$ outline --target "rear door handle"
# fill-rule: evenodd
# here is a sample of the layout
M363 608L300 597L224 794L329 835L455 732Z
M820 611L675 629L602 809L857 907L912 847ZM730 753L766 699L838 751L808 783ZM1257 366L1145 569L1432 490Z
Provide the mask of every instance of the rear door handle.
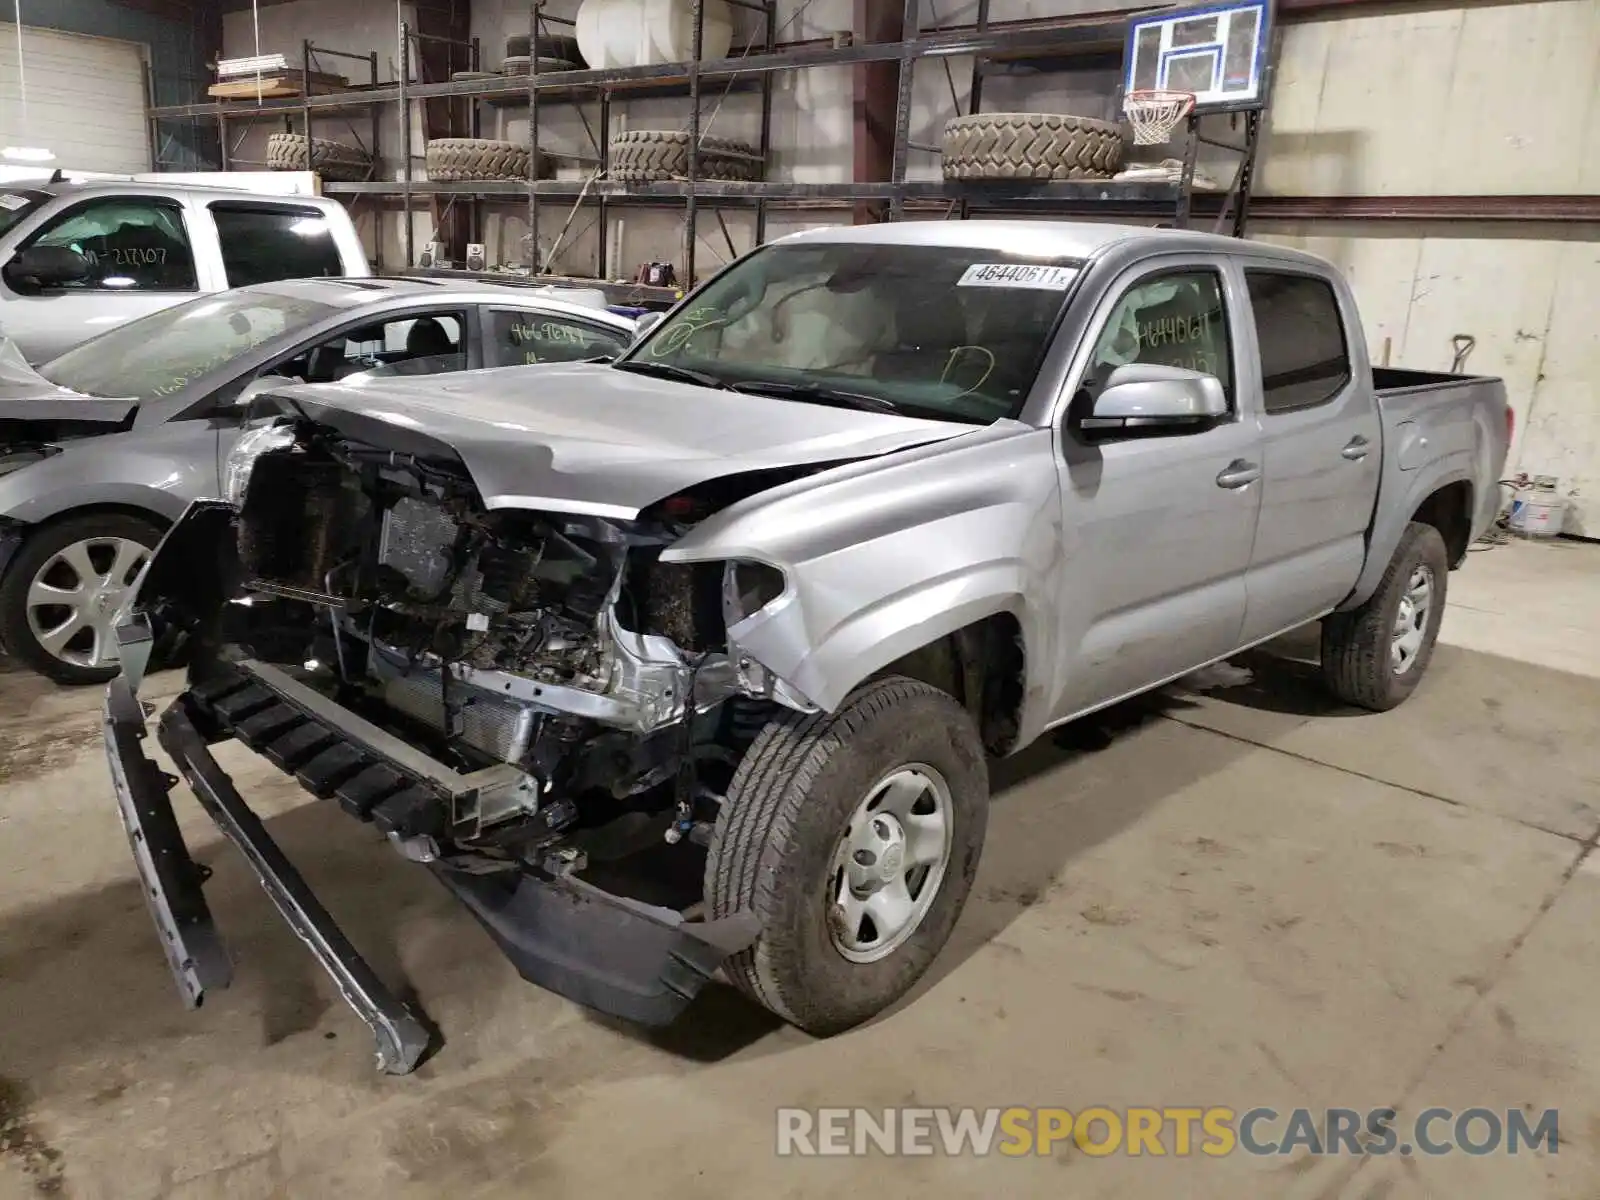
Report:
M1242 488L1261 478L1261 468L1258 464L1242 459L1235 459L1215 478L1218 486L1230 489Z
M1356 435L1347 443L1341 451L1342 456L1347 460L1358 461L1364 459L1368 453L1369 444L1367 439L1360 435Z

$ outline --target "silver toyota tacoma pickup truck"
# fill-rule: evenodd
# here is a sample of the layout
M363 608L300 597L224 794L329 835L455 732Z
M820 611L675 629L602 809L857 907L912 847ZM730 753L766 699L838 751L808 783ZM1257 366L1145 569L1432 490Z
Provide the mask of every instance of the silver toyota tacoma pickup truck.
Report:
M224 501L196 502L164 538L118 631L125 672L108 689L104 731L119 806L170 965L189 1004L229 979L229 965L169 802L175 783L146 755L141 663L153 637L176 633L190 648L188 689L158 716L158 739L189 786L375 1035L382 1069L409 1072L431 1044L422 1015L391 992L345 938L208 750L234 737L421 863L474 914L528 981L641 1023L673 1020L716 971L784 1019L819 1035L858 1025L902 997L942 948L967 899L985 837L989 758L1013 752L1054 727L1318 619L1327 685L1347 703L1381 711L1404 701L1428 669L1450 572L1494 515L1511 420L1500 380L1373 368L1349 288L1330 265L1302 253L1214 237L1097 224L938 222L813 231L763 246L706 282L616 362L284 389L228 456Z

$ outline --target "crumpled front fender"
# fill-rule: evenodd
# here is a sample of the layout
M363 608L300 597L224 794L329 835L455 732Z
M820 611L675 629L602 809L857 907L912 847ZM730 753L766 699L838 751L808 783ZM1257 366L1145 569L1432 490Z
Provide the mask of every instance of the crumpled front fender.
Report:
M737 504L709 519L662 554L670 562L755 559L783 570L786 590L758 612L729 622L730 650L753 661L816 707L833 710L864 680L906 654L987 617L1007 613L1018 621L1025 642L1026 696L1045 698L1060 620L1055 605L1063 548L1059 495L1050 431L1001 422L957 439L795 481Z

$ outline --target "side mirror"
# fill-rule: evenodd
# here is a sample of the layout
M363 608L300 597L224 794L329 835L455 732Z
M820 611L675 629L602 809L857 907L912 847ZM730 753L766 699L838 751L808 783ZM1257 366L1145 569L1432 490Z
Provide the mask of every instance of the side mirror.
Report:
M633 337L635 342L641 340L647 333L664 319L665 313L658 311L648 311L636 318L635 328Z
M90 262L84 255L67 247L44 245L27 247L18 253L4 269L8 281L18 282L37 288L56 287L88 278L92 271Z
M1228 413L1228 401L1220 380L1211 375L1179 367L1135 363L1118 367L1109 377L1090 414L1081 419L1081 428L1087 432L1132 430L1193 431L1206 428Z

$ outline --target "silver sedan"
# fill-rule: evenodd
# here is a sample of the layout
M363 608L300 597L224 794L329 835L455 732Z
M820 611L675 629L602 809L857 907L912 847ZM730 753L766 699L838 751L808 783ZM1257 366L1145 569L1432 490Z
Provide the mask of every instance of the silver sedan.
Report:
M13 657L61 683L105 681L118 671L110 620L164 531L193 499L219 495L221 466L242 425L241 403L251 382L268 377L353 384L386 377L611 357L630 345L634 320L526 287L448 283L425 279L326 279L276 282L205 296L118 327L32 369L8 342L0 342L0 641Z

